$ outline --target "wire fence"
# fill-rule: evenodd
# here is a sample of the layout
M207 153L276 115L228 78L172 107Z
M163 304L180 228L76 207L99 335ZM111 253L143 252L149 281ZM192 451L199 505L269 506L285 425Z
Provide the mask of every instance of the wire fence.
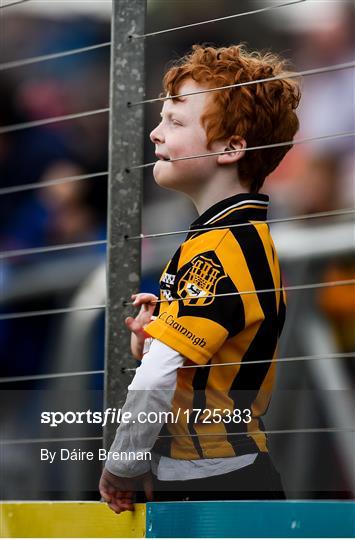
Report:
M5 195L22 192L34 189L41 189L46 187L50 187L66 183L86 180L90 180L96 178L102 177L108 175L108 171L103 171L101 172L93 173L62 178L43 181L32 183L20 184L15 186L11 186L0 188L0 196Z
M36 438L0 440L0 446L28 444L51 443L90 441L101 441L103 437L98 436L96 437L80 437ZM309 428L289 429L267 430L262 431L262 434L269 435L311 434L322 434L351 433L355 432L355 427L345 427L337 428L333 427L331 428ZM235 436L260 436L261 432L259 431L252 431L242 432L209 433L198 434L190 433L186 434L162 435L158 435L157 439L186 438L218 437Z
M200 297L198 295L194 296L189 296L157 300L151 301L151 304L156 304L169 302L171 301L184 302L201 298L206 299L211 298L222 297L237 296L255 294L262 294L274 292L293 291L299 291L332 287L354 285L355 283L355 279L351 279L347 280L343 280L300 285L288 286L277 288L260 289L217 294L211 295L204 295ZM124 305L130 305L134 306L133 302L124 301Z
M341 209L332 211L307 214L285 218L272 219L263 221L256 221L227 225L208 227L192 227L186 230L172 231L164 232L160 233L144 234L133 236L124 235L125 240L142 240L148 238L156 238L192 232L205 232L213 230L238 228L243 227L253 226L258 223L270 224L303 221L309 219L323 219L326 217L336 217L349 215L355 213L355 208ZM11 250L0 252L0 259L9 259L22 256L26 256L58 251L91 247L102 245L107 245L107 240L100 240L96 241L90 241L67 244L63 244L48 246L27 248L25 249Z
M175 95L142 100L140 101L127 103L128 107L133 107L139 105L151 103L162 102L188 96L207 93L235 88L239 88L258 84L267 83L280 80L303 77L322 74L332 72L348 69L355 67L355 61L337 64L296 72L285 73L281 75L272 77L248 81L246 82L205 89L186 93L181 93Z
M259 360L249 361L227 362L215 364L214 363L208 364L208 367L221 367L237 365L251 365L274 362L278 364L281 363L292 363L296 362L317 360L336 359L355 359L355 350L354 352L342 353L334 353L315 355L300 356ZM0 377L0 384L5 384L17 382L24 382L36 380L46 380L58 378L66 378L82 376L89 376L93 375L104 374L104 370L86 370L88 371L67 372L46 374L28 375L24 375L5 377ZM198 364L181 366L179 369L195 369L206 367L205 365ZM122 373L131 372L135 372L137 368L124 367L120 369Z
M176 98L266 83L283 79L312 76L354 68L355 62L347 62L278 76L192 92L125 103L128 109L140 105L154 103ZM295 0L245 12L147 33L138 34L130 33L126 36L130 40L137 40L160 35L175 31L257 14L304 3L309 0ZM9 70L111 47L111 41L99 44L7 62L0 64L0 71ZM244 151L254 151L354 136L355 132L349 131L291 141L285 141L247 148L182 157L168 160L172 162ZM109 107L47 118L0 127L0 135L60 122L80 119L100 114L113 113ZM322 288L355 285L355 279L315 283L257 290L242 291L204 296L204 299L209 298L288 291L302 291ZM263 360L228 362L217 364L210 363L209 367L221 367L246 364L251 365L270 362L285 363L330 359L336 360L354 358L355 352L347 353L331 353L319 355L297 356ZM101 172L50 180L44 182L23 184L1 188L0 195L4 195L57 185L67 182L74 182L107 176L109 171ZM108 244L105 240L13 250L0 253L0 259L103 245ZM91 310L106 310L105 304L0 314L0 320L7 320L31 317L72 313ZM65 378L104 374L104 370L87 370L82 371L6 377L0 378L0 383L8 383L59 378ZM101 437L33 438L0 440L1 446L26 444L89 441L102 441ZM351 433L355 431L354 427L322 428L278 429L262 431L266 435L341 433ZM264 221L269 224L348 215L354 213L354 207L327 212L321 212ZM226 228L225 225L151 234L142 234L133 236L123 235L126 240L141 240L147 238L157 238L178 234ZM157 438L217 436L223 436L227 433L189 434L176 435L161 435ZM0 5L0 9L9 8L32 0L16 0ZM125 172L155 165L156 161L151 163L132 165ZM168 301L183 301L196 300L198 296L189 296L182 298L173 298ZM227 228L255 225L254 222L231 225ZM189 369L206 367L201 365L188 365L180 369ZM247 436L260 435L258 431L249 431ZM122 373L135 370L135 368L122 368ZM134 304L124 300L122 308ZM242 436L246 433L236 432L227 435ZM168 302L167 298L153 302L157 303Z
M327 282L321 282L309 284L289 286L286 286L279 288L259 289L246 291L242 291L203 296L203 299L220 297L237 296L255 294L262 294L274 292L293 291L300 291L332 287L354 285L355 283L355 279L350 279L346 280L343 280ZM56 309L40 310L0 314L0 320L10 320L24 318L29 318L39 316L54 315L84 311L102 309L107 308L106 304L100 304L98 305L93 305L77 307L72 307ZM199 296L187 296L183 298L176 298L157 300L150 302L154 304L173 301L182 302L199 299ZM122 301L123 307L135 304L126 300Z
M61 308L57 309L39 310L11 313L4 314L0 314L0 321L9 320L19 319L24 318L30 318L40 316L57 315L80 312L84 311L99 310L107 308L105 304L99 304L97 305L93 305L73 307Z
M60 122L79 119L88 117L100 114L107 113L111 110L108 108L103 108L95 110L58 116L43 119L0 127L0 135L17 131L38 127Z
M355 135L355 131L347 131L326 135L293 140L291 141L274 143L266 145L261 145L257 146L218 152L211 152L189 156L185 156L177 158L164 160L164 163L208 157L240 152L253 151L266 150L279 147L291 146L295 145L315 142L342 138L347 137L352 137ZM139 165L134 165L125 169L128 174L131 170L144 168L154 166L156 161Z
M85 248L89 247L93 247L107 244L107 240L100 240L96 241L92 241L80 242L74 243L40 247L6 251L4 252L0 252L0 260L3 259L24 256L40 254L65 250Z
M134 236L126 236L126 240L142 240L148 238L157 238L167 236L182 234L186 234L192 232L196 233L199 232L204 232L228 228L232 229L253 226L258 223L272 224L302 221L309 219L323 219L329 217L336 217L349 215L355 213L355 208L348 208L344 209L340 209L332 211L311 213L296 216L292 216L285 218L277 218L266 220L261 222L256 220L251 222L233 224L209 227L192 227L189 229L175 231L171 231L159 233L142 234Z
M33 1L31 0L13 0L15 1L5 3L1 3L0 6L0 10L3 9L8 8L21 4L27 3Z
M303 3L309 0L294 0L289 2L280 4L273 5L245 12L243 12L226 16L198 22L182 26L165 29L158 31L142 34L135 34L133 33L128 36L131 39L140 39L144 38L151 37L177 31L191 28L199 26L223 21L238 18L271 11L277 9Z
M18 60L2 63L0 63L0 71L4 71L10 69L41 63L41 62L59 59L96 50L110 47L111 42L105 42L99 44L73 49L66 51L44 55L36 56L25 59Z

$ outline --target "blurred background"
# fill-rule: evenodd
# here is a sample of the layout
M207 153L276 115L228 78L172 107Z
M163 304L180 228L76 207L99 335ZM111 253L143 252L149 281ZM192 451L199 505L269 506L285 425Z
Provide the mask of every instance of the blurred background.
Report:
M0 189L67 178L97 174L97 176L28 190L3 192L0 197L0 252L107 239L108 112L69 121L0 134ZM109 107L109 46L69 57L3 70L2 63L110 42L111 1L30 1L0 10L0 126ZM265 421L267 429L327 427L350 428L353 424L355 373L354 355L339 360L325 357L332 353L352 353L355 349L355 298L353 286L289 292L287 318L278 356L325 355L321 360L278 364L277 388ZM146 39L146 97L155 97L162 90L161 79L171 61L186 53L195 42L223 46L243 42L251 49L270 49L290 59L296 71L353 61L355 45L355 4L349 0L310 0L305 3L237 19L233 19ZM1 377L7 377L104 369L104 310L89 311L0 321ZM105 303L105 245L0 258L2 313L34 311ZM355 207L354 171L355 165L354 137L296 145L262 187L271 198L269 219ZM270 436L270 450L290 498L355 498L354 432L331 434L307 434ZM349 216L273 224L271 228L283 269L285 286L354 278L354 224ZM46 396L53 396L53 411L76 399L78 410L103 408L103 375L1 383L1 439L53 437L53 430L44 432L38 419ZM38 463L39 443L1 446L1 499L98 499L99 466L59 465L48 469ZM299 111L301 128L296 138L314 137L355 130L353 69L303 78L303 95ZM153 31L273 5L270 0L148 0L146 32ZM150 167L144 172L143 233L187 229L196 215L191 203L173 191L165 191L155 185ZM141 290L158 293L159 274L183 237L173 236L143 241ZM156 160L148 134L159 121L160 104L145 106L145 163ZM98 428L77 430L59 432L61 436L100 437ZM100 440L80 443L82 449L99 448ZM67 448L78 448L79 442L68 442Z

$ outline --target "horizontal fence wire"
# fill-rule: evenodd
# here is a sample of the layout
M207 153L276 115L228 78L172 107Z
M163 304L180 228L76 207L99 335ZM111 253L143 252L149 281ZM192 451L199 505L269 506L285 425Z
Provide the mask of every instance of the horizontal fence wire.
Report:
M342 428L310 428L288 429L258 431L242 432L235 432L227 433L229 435L244 436L261 435L259 434L272 435L297 434L346 433L350 433L355 431L355 427L344 427ZM73 437L71 438L37 438L0 440L0 445L4 446L9 445L27 444L46 443L69 442L102 440L104 437ZM226 436L226 431L223 433L214 433L196 434L190 433L188 434L160 435L156 439L195 437L201 437Z
M110 108L103 108L94 110L53 117L22 123L15 124L7 126L0 126L0 135L8 133L22 130L36 127L43 126L54 123L72 120L88 117L99 114L108 113L110 110Z
M108 171L103 171L101 172L93 173L55 179L44 181L38 181L40 182L22 184L0 188L0 196L10 194L21 192L34 189L41 189L45 187L49 187L66 183L93 179L99 177L108 176Z
M23 382L35 380L42 380L59 378L63 378L80 376L84 376L100 374L104 374L104 370L96 370L94 371L87 371L71 372L48 374L26 375L22 376L0 377L0 384L2 383Z
M183 302L194 300L222 297L236 296L254 294L261 294L274 292L291 291L307 290L340 286L355 285L355 279L349 279L347 280L343 280L300 285L290 286L286 286L279 288L260 289L254 290L225 293L221 293L212 295L198 296L187 296L183 298L173 298L157 300L150 302L153 305L161 303L174 301ZM125 306L131 305L134 306L134 302L124 301Z
M227 435L246 436L259 435L263 434L268 435L296 434L305 434L328 433L350 433L355 431L355 427L345 427L343 428L310 428L290 429L274 430L239 432L211 433L197 434L190 433L188 434L161 435L157 438L168 438L201 437L225 436Z
M107 240L100 240L96 241L91 241L57 245L40 247L36 248L30 248L24 249L12 250L0 252L0 260L10 258L22 256L32 255L65 250L75 249L105 245L107 244Z
M273 362L278 363L282 363L295 362L317 360L336 359L340 359L355 358L355 350L354 352L342 353L334 353L315 355L301 356L280 358L259 360L249 361L228 362L216 364L208 364L207 368L214 367L223 367L237 365L250 365L268 363ZM179 369L185 369L206 368L206 365L202 364L196 364L192 365L181 366ZM128 368L122 367L120 372L124 373L137 370L137 368ZM1 378L0 382L2 382Z
M242 291L212 295L207 295L202 297L190 296L183 298L173 298L170 300L165 299L152 302L153 304L171 301L182 301L195 300L201 298L205 299L210 298L249 294L261 294L273 292L292 291L308 290L322 288L351 285L355 285L355 279L345 280L301 285L289 286L278 288L265 289L250 291ZM70 313L89 310L104 309L107 307L104 303L99 305L77 307L73 307L57 309L42 310L27 312L18 312L14 313L0 314L0 320L7 320L32 317L38 316L51 315ZM133 302L123 301L122 304L125 307L130 305L133 306Z
M6 8L7 8L21 4L26 3L32 1L30 0L13 0L15 1L5 3L1 3L0 6L0 10Z
M208 157L240 152L264 150L281 147L309 143L326 140L330 140L355 136L355 131L345 131L332 134L293 140L256 146L217 152L211 152L189 156L185 156L177 158L169 159L162 161L165 163ZM159 160L144 164L128 166L125 171L128 173L132 170L145 168L154 166Z
M157 238L167 236L182 234L211 231L211 230L239 228L240 227L253 226L259 223L271 224L278 223L283 223L299 221L310 219L315 219L319 218L343 216L355 213L355 208L347 208L345 209L340 209L332 211L320 212L288 217L289 218L276 218L262 221L254 220L250 222L210 227L191 227L190 229L157 233L143 234L132 236L126 236L125 240L142 240L148 238Z
M196 232L222 229L239 227L252 226L258 223L264 223L266 224L288 222L309 219L341 216L355 213L355 208L346 209L326 212L322 212L298 216L260 221L255 221L235 224L201 228L192 228L188 230L165 232L167 233L143 234L135 236L124 236L125 240L132 240L167 236L191 232ZM7 259L22 256L72 249L76 249L107 244L107 240L102 240L98 241L93 241L68 244L62 244L56 245L4 251L0 252L0 259Z
M126 106L131 107L147 103L155 103L187 96L212 92L233 88L238 88L258 84L293 78L303 77L338 71L353 68L355 67L355 61L351 62L336 64L308 70L286 73L285 74L268 78L254 80L218 87L211 88L185 93L178 94L170 96L161 97L143 100L135 102L128 102Z
M315 360L338 359L342 359L355 358L355 350L354 352L342 353L333 353L319 355L315 355L292 357L280 358L264 360L247 361L241 362L228 362L217 364L209 364L208 367L222 367L236 365L249 365L274 362L277 363L281 363L305 361ZM66 378L91 375L104 374L105 370L96 370L94 371L88 371L68 372L48 374L24 375L5 377L0 377L0 383L24 382L28 381L61 378ZM197 364L193 365L182 366L178 369L190 369L207 367L204 365ZM121 372L124 373L132 371L136 371L137 368L121 368Z
M36 56L24 59L0 63L0 71L11 69L43 62L62 58L96 50L109 47L111 44L111 42L106 42L98 44L79 48L78 48L51 54Z
M36 438L20 439L16 439L0 440L0 445L11 445L26 444L45 443L68 442L85 441L89 441L102 440L104 437L69 437L65 438Z
M238 18L270 11L276 9L298 4L303 3L308 0L294 0L289 2L280 4L273 5L246 12L243 12L213 19L198 22L176 27L165 29L144 34L129 34L129 39L138 39L156 36L167 33L181 30L212 23L225 21L226 20Z
M127 35L129 39L137 39L150 37L184 29L223 21L261 13L302 3L308 0L292 0L292 1L253 10L247 12L243 12L222 17L198 22L182 26L162 30L140 35L135 33ZM25 65L29 63L33 63L36 61L51 60L52 58L56 58L59 56L46 55L46 57L41 56L35 57L31 62L26 59L16 62L16 65L10 65L5 68L0 67L0 69L6 69L9 67L16 67L19 65ZM28 2L31 0L16 0L10 3L2 4L1 3L0 8L5 8ZM110 45L111 41L101 45L102 47ZM84 50L77 52L86 52L86 50L92 50L87 48L83 48ZM67 54L56 53L62 56ZM15 62L10 62L7 64L15 64ZM76 55L76 52L71 53ZM95 47L99 49L99 46Z
M10 313L4 314L0 314L0 321L5 320L10 320L24 318L28 318L32 317L72 313L85 311L105 309L107 305L103 304L93 305L77 307L73 307L54 309L43 310L39 310L23 312Z

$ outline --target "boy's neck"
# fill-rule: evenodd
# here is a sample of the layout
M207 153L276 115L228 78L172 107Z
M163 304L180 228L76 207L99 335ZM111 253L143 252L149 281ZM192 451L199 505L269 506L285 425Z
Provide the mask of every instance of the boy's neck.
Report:
M208 209L220 201L237 194L242 193L250 193L248 187L242 186L240 182L234 179L232 182L219 182L215 180L207 184L204 184L200 190L190 195L190 197L199 215L203 214Z

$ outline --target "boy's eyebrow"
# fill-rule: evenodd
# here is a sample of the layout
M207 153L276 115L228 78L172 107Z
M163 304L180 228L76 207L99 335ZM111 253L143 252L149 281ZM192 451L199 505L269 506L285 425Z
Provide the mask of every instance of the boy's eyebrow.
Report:
M166 113L166 116L170 117L174 114L176 113L180 115L181 113L180 108L177 109L175 104L174 110L170 111ZM175 101L179 102L185 102L186 100L186 98L180 98ZM163 112L159 112L160 115L163 119ZM173 102L174 104L174 101Z
M179 114L177 115L181 116L181 113L179 111L173 112L174 111L170 111L166 113L165 112L165 116L169 117L169 118L175 115L175 114ZM164 115L163 112L161 112L159 113L161 118L163 118Z

